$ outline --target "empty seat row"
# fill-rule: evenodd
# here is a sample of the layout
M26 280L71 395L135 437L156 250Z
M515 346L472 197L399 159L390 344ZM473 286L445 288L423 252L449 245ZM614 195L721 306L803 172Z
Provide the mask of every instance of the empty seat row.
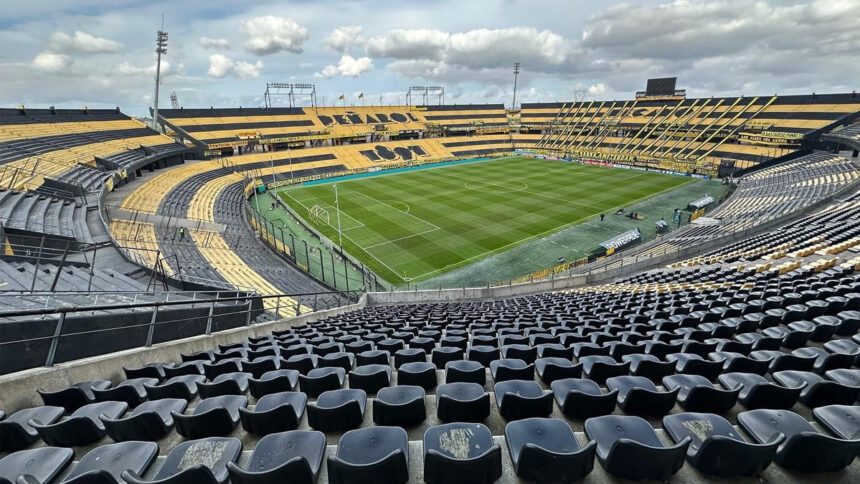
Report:
M666 446L648 422L638 417L610 415L591 418L585 422L586 445L582 446L570 426L561 420L535 417L508 423L503 434L515 474L524 480L540 482L565 482L579 479L591 473L595 457L608 473L619 478L665 480L680 470L685 460L704 474L726 477L755 476L774 462L788 469L805 472L830 472L846 468L860 452L860 440L854 439L860 431L860 407L837 405L817 409L813 417L836 436L824 435L796 413L778 410L752 410L738 415L739 425L752 441L748 441L724 418L710 413L682 413L663 417L663 429L674 444ZM64 477L62 483L118 482L143 483L240 483L317 482L326 450L326 437L319 431L294 430L271 433L258 442L244 468L237 465L243 446L239 438L213 437L183 442L173 448L150 479L140 477L148 471L160 451L156 443L133 441L102 445L88 452ZM501 445L481 423L456 422L427 428L423 440L423 480L429 483L463 482L492 483L502 476ZM406 432L400 427L382 426L348 431L342 435L336 449L326 457L328 482L345 484L371 482L400 483L409 482L409 443ZM54 482L71 464L74 454L69 448L43 447L14 453L0 459L0 482Z

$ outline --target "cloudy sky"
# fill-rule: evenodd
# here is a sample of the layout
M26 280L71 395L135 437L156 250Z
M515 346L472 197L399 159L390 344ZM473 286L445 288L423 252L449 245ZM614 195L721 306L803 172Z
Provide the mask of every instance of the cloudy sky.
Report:
M143 115L152 102L155 34L163 13L170 37L167 56L163 59L162 107L169 107L171 91L185 107L261 106L266 82L311 82L317 85L318 102L331 105L341 93L356 104L358 92L364 92L366 103L400 103L409 85L444 85L447 103L511 102L512 64L517 60L523 65L517 102L629 98L650 77L679 76L679 85L694 96L852 91L860 87L860 0L650 0L630 2L611 0L369 0L363 1L309 0L219 2L208 0L35 0L4 2L0 30L0 106L119 107L132 114Z

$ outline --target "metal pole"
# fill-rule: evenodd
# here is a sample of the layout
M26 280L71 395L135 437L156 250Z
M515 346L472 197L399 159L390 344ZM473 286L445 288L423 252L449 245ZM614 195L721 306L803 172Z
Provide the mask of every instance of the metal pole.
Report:
M157 47L155 51L157 54L157 59L155 85L152 128L158 132L158 108L159 100L160 76L160 66L162 54L166 54L167 50L168 33L163 31L163 15L161 29L157 33Z
M247 303L248 304L247 311L246 326L250 326L251 324L252 304L253 304L251 299L249 299ZM262 304L262 298L261 300L261 306ZM280 316L277 314L276 312L276 316Z
M70 243L70 241L67 241L65 248L58 267L52 282L50 289L51 293L55 290L57 282L59 280L62 269L67 257Z
M34 268L34 273L31 285L30 291L32 292L34 291L38 273L38 269L40 261L41 261L42 249L45 240L45 236L43 234L41 238L39 250Z
M89 292L91 289L92 282L94 274L94 268L96 260L98 245L94 245L93 255L88 282L87 291Z
M337 184L334 184L335 200L337 215L338 230L339 238L339 244L341 253L343 253L342 235L341 224L341 220L339 206L339 199L338 195Z
M517 81L518 75L520 71L520 63L515 61L513 71L514 75L514 79L513 98L511 109L512 111L516 109L516 99Z
M152 344L154 333L155 326L157 318L159 306L155 305L153 309L151 320L148 328L148 332L145 344L146 347L150 347Z
M212 331L213 322L213 318L215 306L215 301L213 300L210 305L209 311L207 319L207 323L205 333L206 335L210 335Z
M330 253L331 263L332 267L333 281L333 285L337 290L336 270L335 264L333 256L333 253Z
M51 341L51 345L49 349L45 364L46 367L51 367L54 361L58 344L63 328L67 312L60 313L60 317L55 327L55 332L53 337Z
M147 285L147 291L149 291L150 285L154 285L154 280L158 265L160 256L160 249L156 250L155 263L153 264L151 276L149 281Z

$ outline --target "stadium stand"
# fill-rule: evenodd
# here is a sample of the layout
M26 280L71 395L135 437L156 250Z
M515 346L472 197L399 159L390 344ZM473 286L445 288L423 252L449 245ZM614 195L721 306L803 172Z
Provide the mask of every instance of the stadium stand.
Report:
M803 96L769 96L737 98L703 98L637 99L625 101L592 101L564 103L523 103L520 124L525 130L542 132L542 138L536 147L546 152L563 153L581 158L647 165L673 170L718 173L721 164L738 170L800 150L804 140L816 137L831 128L854 119L860 108L860 100L853 94Z
M179 156L188 151L186 147L115 110L18 109L0 109L0 186L15 189L35 189L44 184L46 179L61 183L63 187L75 192L96 190L114 171L139 168L153 157L163 158L169 155Z
M770 162L739 175L735 192L709 218L629 253L640 255L657 247L679 250L736 235L742 236L701 256L597 285L491 300L375 305L247 327L244 312L229 320L234 303L224 303L227 319L219 327L236 329L217 339L171 324L155 340L167 344L123 355L136 366L120 367L109 353L102 362L75 359L142 346L136 339L58 356L63 368L34 370L30 380L1 376L0 478L14 482L27 473L42 481L63 482L96 470L133 483L165 479L243 482L243 475L277 481L300 474L312 482L350 482L356 476L372 482L493 482L583 480L600 483L615 478L708 481L713 476L780 482L850 481L857 472L856 407L860 377L860 285L858 169L850 160L831 152L812 151ZM485 156L541 148L547 133L481 134L454 136L309 147L197 161L149 173L105 196L112 239L138 265L259 294L284 294L327 290L246 233L245 191L251 180L281 181L406 162ZM62 267L25 261L0 261L0 273L39 285L74 291L87 281L114 301L166 301L120 272L74 264ZM65 200L7 189L0 196L0 214L26 211L23 222L7 215L8 227L44 218L42 233L86 239L85 233L49 229L76 220L73 202L67 216L55 211ZM52 304L85 305L92 294L53 292L0 300L10 308L36 308ZM0 354L3 372L28 368L45 360L46 344L32 346L20 363ZM481 109L415 110L421 124L441 112L474 117L433 120L454 122L486 115ZM97 316L116 318L91 331L113 330L117 318L155 318L152 310L135 312L105 311ZM263 302L263 308L287 318L305 312L297 301ZM178 293L179 309L203 311L188 294ZM32 320L10 319L50 335L54 320L37 327ZM130 458L106 462L98 456L121 451ZM206 455L205 466L190 468L182 463ZM743 237L757 227L769 227L765 232ZM39 378L40 392L33 392L32 378ZM192 334L204 337L168 342Z
M0 223L7 235L12 231L46 235L51 236L72 238L82 243L92 243L93 240L86 223L86 206L76 202L33 192L22 192L0 188Z
M415 114L417 118L423 121L429 131L433 132L434 128L438 128L439 132L447 136L469 133L507 133L509 124L504 106L500 104L489 104L485 105L436 105L420 106L415 108Z
M822 140L832 142L849 147L855 151L860 150L860 123L851 125L838 127L829 133L822 135Z
M106 369L73 387L57 382L38 395L29 387L17 390L19 405L6 407L0 476L18 478L21 460L38 461L32 472L64 478L90 468L89 454L128 441L118 434L113 422L125 421L126 434L158 443L160 459L120 465L128 482L146 482L171 473L190 479L193 471L177 469L171 460L205 450L217 457L208 462L214 475L237 476L251 470L275 480L288 460L303 456L308 460L294 470L323 482L347 482L343 472L359 464L363 476L377 482L434 482L455 472L475 482L516 482L584 478L585 482L604 482L613 478L711 481L719 478L811 483L823 477L848 483L857 471L857 433L860 335L860 259L849 249L828 253L857 236L858 194L855 190L805 216L746 241L753 258L701 260L693 266L662 268L601 285L490 301L374 305L301 323L273 323L279 329L240 341L165 360L163 350L145 355L140 368ZM799 250L828 242L814 251L784 256L801 263L791 270L750 266L771 254L758 247L784 249L784 234L798 234ZM95 427L91 444L65 429L89 414ZM62 441L73 452L52 460L41 454L60 451L48 443ZM264 465L253 467L275 443L284 446ZM363 452L354 442L376 442L380 453ZM162 404L177 408L172 420L153 409ZM112 414L98 405L123 393ZM46 420L30 428L26 416L39 414ZM145 436L156 417L162 431ZM738 246L722 248L714 255L736 253ZM419 364L429 367L419 381ZM546 465L564 458L567 465Z
M435 135L457 135L481 133L505 133L509 132L506 112L502 104L493 105L394 106L368 106L293 108L183 109L161 110L159 114L166 129L187 139L203 149L230 154L240 154L259 145L267 149L313 147L321 141L330 141L334 144L358 141L374 141L384 138L416 138L423 132Z
M627 251L610 262L587 267L589 271L617 269L622 266L657 255L663 255L693 248L704 243L744 234L766 223L792 216L853 188L860 179L860 171L854 163L842 156L826 152L813 152L773 166L763 166L736 179L737 189L731 197L705 218L677 230L653 242Z

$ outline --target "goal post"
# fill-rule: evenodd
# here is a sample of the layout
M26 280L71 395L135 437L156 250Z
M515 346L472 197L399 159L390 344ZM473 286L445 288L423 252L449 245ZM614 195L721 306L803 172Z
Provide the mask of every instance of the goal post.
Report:
M313 222L317 224L323 222L328 225L330 225L330 219L329 212L324 208L318 204L316 204L307 210L309 214L309 219Z

